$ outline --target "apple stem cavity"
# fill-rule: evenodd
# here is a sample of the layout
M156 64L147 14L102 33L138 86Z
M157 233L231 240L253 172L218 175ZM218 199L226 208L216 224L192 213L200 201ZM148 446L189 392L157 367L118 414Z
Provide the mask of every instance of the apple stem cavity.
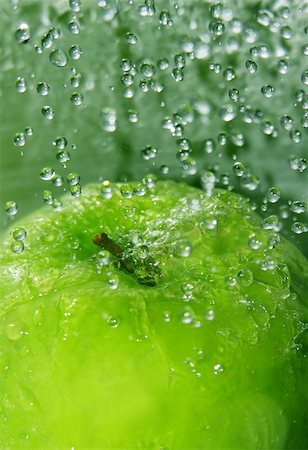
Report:
M127 272L135 277L140 284L150 286L155 286L156 284L155 275L161 274L157 266L151 258L147 258L139 264L134 263L134 258L125 256L124 252L118 244L114 241L105 233L97 233L92 240L94 244L110 252L112 255L116 257L120 264L120 268Z

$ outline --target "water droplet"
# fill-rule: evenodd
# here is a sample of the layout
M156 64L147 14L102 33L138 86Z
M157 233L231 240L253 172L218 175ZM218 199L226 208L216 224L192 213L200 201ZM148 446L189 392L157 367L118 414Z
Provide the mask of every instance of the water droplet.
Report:
M283 59L280 59L277 64L277 68L280 74L284 75L287 74L289 69L289 65L287 61Z
M53 179L55 175L55 170L53 168L49 167L46 167L42 169L40 174L40 178L45 181L49 181Z
M48 83L44 82L41 82L37 84L37 91L40 95L45 96L50 92L50 85Z
M174 245L174 255L180 257L189 257L191 253L192 249L192 245L190 241L186 239L184 240L178 240Z
M163 10L159 15L159 20L161 25L166 26L171 26L173 25L173 21L171 15L168 10Z
M83 101L83 95L81 93L75 92L71 94L70 99L71 103L75 106L79 106L82 105Z
M302 47L302 51L303 55L308 56L308 43L304 44Z
M163 71L168 69L169 67L169 63L168 59L164 58L160 59L157 63L158 68Z
M16 41L19 43L25 44L30 40L31 36L29 26L26 22L22 22L19 26L20 27L16 30L15 35Z
M53 145L57 147L59 149L64 149L67 145L67 139L64 137L58 137L53 141Z
M125 38L126 36L126 40L129 44L134 45L137 43L138 39L136 35L130 32L127 32Z
M53 196L52 192L48 190L44 190L43 193L43 200L45 204L49 205L53 204L54 197Z
M218 37L219 36L220 36L224 33L225 29L224 23L219 20L214 20L216 21L211 21L209 25L209 29L212 34Z
M280 121L282 128L288 131L292 129L294 122L293 118L288 115L283 115L280 119Z
M239 99L239 90L235 88L233 88L229 90L229 97L232 101L237 102Z
M131 185L127 184L123 184L120 189L120 191L123 197L128 199L132 198L134 191L133 187Z
M183 70L176 68L174 68L171 73L172 76L176 82L184 81L183 80L184 78L184 74Z
M80 182L80 178L79 174L75 172L72 172L67 175L67 183L72 186L78 184Z
M46 119L51 120L53 119L55 114L54 113L53 108L49 106L45 106L41 108L43 109L41 110L43 115Z
M302 138L302 134L300 130L291 130L289 134L291 140L296 144L300 143Z
M261 131L266 135L273 135L275 131L275 127L272 122L268 121L263 121L261 125Z
M215 150L215 141L213 139L209 138L209 139L204 140L203 145L203 149L206 153L210 154L211 153Z
M305 213L305 212L307 208L307 203L302 201L293 201L290 206L290 210L295 213L297 214L301 214Z
M108 272L107 275L107 284L110 289L114 290L118 288L119 282L118 276L112 272Z
M214 365L214 374L216 375L223 372L224 370L223 366L221 364L218 364Z
M301 78L302 83L306 86L308 86L308 70L306 70L302 73Z
M233 170L234 174L238 177L242 177L244 174L246 170L246 166L241 162L235 162L233 166Z
M30 136L29 137L33 135L33 128L29 126L30 127L26 127L25 130L25 132L26 136Z
M154 76L155 74L155 68L153 64L149 63L144 63L140 65L140 70L142 74L142 75L148 78L150 78Z
M116 316L110 316L108 320L108 324L111 328L115 328L119 327L120 323L120 318Z
M69 0L69 5L71 10L75 12L79 12L81 8L81 0Z
M102 126L105 131L110 132L110 133L115 131L117 127L117 117L116 112L114 109L105 108L102 112Z
M236 118L236 109L231 105L225 105L227 106L223 106L220 110L220 115L222 119L226 122L229 122Z
M293 33L292 29L289 26L285 25L287 26L282 26L280 29L280 33L283 39L290 40L292 38L293 34Z
M268 189L266 196L267 200L271 203L276 203L280 198L280 189L277 187L272 187Z
M4 207L5 212L9 215L12 216L16 215L18 211L18 207L16 202L14 201L7 201Z
M223 72L223 77L224 77L226 81L232 81L235 77L236 76L234 68L230 67L226 68Z
M82 54L82 50L79 46L75 45L74 45L70 47L69 51L69 55L72 59L76 60L80 59L80 58Z
M254 74L255 74L258 68L257 64L252 60L247 60L245 64L246 65L246 69L247 69L249 73Z
M24 248L24 243L21 241L15 241L11 243L11 251L16 254L19 254L23 252Z
M6 330L6 334L8 338L9 339L14 341L19 339L21 338L23 334L21 325L17 323L11 323L7 325Z
M153 159L157 156L158 151L157 148L150 146L148 146L141 150L141 154L144 160L148 160Z
M71 33L76 35L80 33L80 27L78 22L74 20L73 19L70 23L69 21L68 28Z
M70 192L73 197L78 197L80 196L82 191L81 190L81 185L77 183L78 184L71 185L70 188Z
M300 172L300 173L304 172L307 168L307 159L302 157L296 156L291 156L290 161L290 167L292 170Z
M275 90L272 86L268 85L264 85L263 87L262 85L261 92L264 96L268 98L272 97L275 91Z
M109 181L104 181L102 186L101 189L101 193L104 198L109 199L112 197L112 189L110 185Z
M253 273L248 269L241 269L237 274L237 279L240 285L245 286L245 287L250 286L253 282Z
M15 146L20 147L24 146L26 142L26 137L24 133L16 133L14 137L13 142Z
M278 222L278 217L275 215L271 215L263 220L261 226L262 224L262 228L266 230L270 230L279 231Z
M55 49L57 50L52 51L49 56L50 62L54 65L61 68L66 66L68 62L68 57L66 53L63 50L59 49Z
M17 92L22 93L26 91L27 89L27 83L24 77L18 77L16 81L16 88Z
M18 241L22 241L26 238L27 234L26 230L24 228L20 227L20 228L15 229L12 234L14 239L14 240Z
M121 76L121 82L126 86L131 86L134 82L134 77L133 75L129 73L125 73L125 74Z
M185 60L185 56L182 54L176 54L174 57L174 59L175 67L179 69L184 69L186 63Z
M291 227L291 230L296 234L301 234L307 232L308 228L306 225L301 222L294 222Z
M66 163L70 161L70 153L68 151L64 150L60 150L59 152L58 150L56 157L57 161L66 166Z

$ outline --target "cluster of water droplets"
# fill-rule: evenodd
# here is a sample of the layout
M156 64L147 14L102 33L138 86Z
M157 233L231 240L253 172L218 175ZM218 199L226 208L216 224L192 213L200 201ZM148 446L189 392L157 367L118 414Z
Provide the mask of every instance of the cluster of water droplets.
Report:
M39 32L22 17L15 32L16 44L25 49L32 46L38 57L49 61L49 68L40 79L33 74L29 79L22 72L15 80L17 94L40 96L44 102L38 112L43 117L42 127L60 129L55 120L61 120L61 105L53 95L63 96L62 101L71 103L71 130L66 130L65 135L74 133L77 137L84 133L83 119L97 122L103 131L102 140L110 143L110 138L125 151L123 134L128 133L128 141L137 136L136 144L132 143L135 161L139 154L142 177L147 170L157 177L184 178L202 187L209 196L216 187L243 192L257 200L255 207L265 218L276 216L279 230L290 229L296 236L307 231L305 193L290 196L285 188L268 185L262 176L260 164L254 165L247 151L257 154L260 146L279 147L275 142L281 140L284 146L282 158L288 167L290 178L307 176L307 157L304 150L308 124L306 87L308 83L306 60L308 54L307 29L300 17L307 11L305 5L292 9L292 2L288 1L282 6L275 3L272 8L261 8L247 19L248 10L240 6L234 7L220 2L191 6L167 1L162 10L159 2L111 2L99 1L91 7L80 1L69 0L60 21L54 18L52 25ZM64 136L53 139L55 162L42 167L38 176L48 187L42 186L43 202L61 211L61 202L56 198L62 191L68 191L76 198L82 193L80 176L72 166L79 156L74 145L69 150L68 139ZM82 62L92 51L99 52L98 42L87 47L86 34L102 24L114 30L115 41L109 43L117 57L105 62L107 73L103 87L108 93L109 102L102 104L99 114L94 117L86 96L92 92L99 98L101 86L91 68ZM12 139L22 156L27 149L31 150L31 136L42 131L28 126L22 131L18 129ZM139 137L140 129L150 117L146 110L147 104L156 106L157 116L151 117L151 128L156 131L157 138L153 132L148 141ZM147 194L146 184L141 181L139 194L128 184L123 184L122 195L126 198ZM269 159L264 162L264 171L279 169L279 155L271 157L277 162L266 169ZM146 28L153 31L152 41L161 47L159 51L152 50ZM109 185L102 185L102 194L108 199L113 195ZM62 87L51 76L53 72L61 79ZM168 144L168 148L163 147L159 134ZM199 84L195 83L196 72L200 71ZM99 157L104 161L104 143ZM123 29L124 16L128 16ZM101 73L98 78L104 77L103 69Z

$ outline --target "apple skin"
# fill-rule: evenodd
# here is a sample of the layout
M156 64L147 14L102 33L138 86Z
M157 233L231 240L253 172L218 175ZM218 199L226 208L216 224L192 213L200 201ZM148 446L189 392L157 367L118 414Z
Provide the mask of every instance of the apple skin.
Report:
M267 243L273 232L261 228L260 221L246 199L230 192L217 190L210 197L197 189L173 182L159 182L144 195L140 183L132 183L133 198L125 198L131 190L118 184L111 185L112 198L103 198L101 184L87 185L79 198L64 196L62 212L44 207L13 227L23 226L28 232L23 253L13 254L10 248L12 229L6 232L0 248L0 447L7 448L194 449L250 449L305 448L304 406L307 402L307 366L304 341L307 317L307 261L294 246L283 240L273 249ZM121 269L116 258L95 246L92 237L104 231L135 260L135 273L128 273ZM140 273L147 270L148 257L160 264L154 287L140 283ZM262 244L257 250L247 246L253 233Z

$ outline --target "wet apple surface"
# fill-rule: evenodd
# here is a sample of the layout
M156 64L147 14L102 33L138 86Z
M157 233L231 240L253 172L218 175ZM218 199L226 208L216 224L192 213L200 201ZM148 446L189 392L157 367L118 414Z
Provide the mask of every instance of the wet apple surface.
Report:
M74 447L164 449L297 448L305 445L303 404L307 401L307 363L302 353L307 317L307 262L296 247L276 235L270 222L264 223L252 209L248 200L231 192L215 190L209 196L200 190L175 182L152 182L147 181L124 184L99 183L86 186L81 196L72 200L70 194L62 198L62 211L43 208L25 218L5 235L1 247L0 379L1 391L0 416L0 445L12 448L70 448ZM93 237L105 233L109 241L100 247L94 244ZM12 240L24 244L24 252L11 252ZM143 282L148 276L154 282L150 285ZM129 271L122 260L130 261Z

